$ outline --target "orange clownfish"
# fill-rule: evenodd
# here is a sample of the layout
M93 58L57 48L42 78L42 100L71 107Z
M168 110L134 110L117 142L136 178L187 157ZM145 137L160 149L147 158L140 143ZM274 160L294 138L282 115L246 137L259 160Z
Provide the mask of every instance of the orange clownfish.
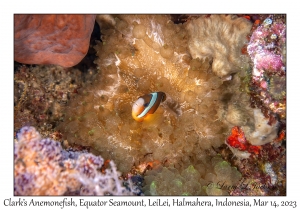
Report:
M149 114L153 114L157 109L161 102L165 101L166 97L166 94L163 92L156 92L148 94L147 94L140 97L138 99L133 105L132 110L132 114L133 118L137 121L143 121Z

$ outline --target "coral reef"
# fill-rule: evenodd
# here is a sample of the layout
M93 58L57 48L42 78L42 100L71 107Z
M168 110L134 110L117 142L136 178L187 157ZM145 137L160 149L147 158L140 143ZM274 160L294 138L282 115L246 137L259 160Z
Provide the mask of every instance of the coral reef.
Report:
M230 195L252 195L256 196L261 195L286 195L286 150L284 145L280 145L276 143L269 143L261 146L261 147L257 154L253 155L246 159L239 159L241 158L234 159L233 163L241 173L243 176L242 183L249 186L242 188L237 188L230 192ZM232 160L231 155L225 157L227 161Z
M44 15L16 14L14 17L14 59L20 63L29 64L56 64L65 67L71 67L79 63L86 54L89 48L90 38L94 27L95 19L95 15L59 15L61 14L53 15Z
M273 124L269 126L269 119L264 117L264 116L260 109L254 109L250 108L248 103L248 107L244 106L242 109L240 105L235 105L233 109L230 105L226 116L226 120L232 125L241 126L242 130L244 131L248 141L253 145L262 145L274 141L277 137L279 125L278 121L274 120Z
M247 47L247 51L253 63L251 72L247 72L244 78L245 83L248 83L247 91L250 95L250 105L255 111L255 115L257 132L254 132L246 137L252 144L263 145L255 153L247 154L245 152L241 153L235 148L230 147L236 156L247 155L248 159L239 158L235 159L234 163L243 175L244 181L250 185L255 186L248 189L236 189L230 195L286 195L286 171L286 156L285 143L286 97L286 34L285 15L278 15L269 15L257 16L252 29L252 34ZM243 127L243 130L248 133L247 128ZM250 139L255 136L259 138ZM259 142L268 144L260 144Z
M255 106L262 109L263 112L266 117L270 118L269 123L273 124L274 119L278 116L281 122L285 123L286 109L286 56L286 33L285 16L279 15L269 15L263 22L254 29L249 43L247 49L247 51L253 62L252 79L251 90L252 88L251 96L253 103L253 107Z
M285 63L284 55L281 63L273 63L273 71L263 70L263 78L252 78L252 63L247 51L246 39L251 27L254 32L261 24L269 30L271 25L259 20L269 15L200 15L179 16L176 25L172 20L177 17L166 15L97 15L96 20L101 29L101 38L94 47L98 57L94 62L97 67L97 72L90 70L81 76L71 69L65 70L54 67L58 72L63 71L62 75L68 74L72 79L60 79L61 83L55 88L68 95L62 106L57 111L58 115L50 116L48 111L43 112L50 118L43 121L36 120L35 110L53 110L41 100L33 100L32 82L24 81L21 76L25 75L36 83L39 91L44 86L43 95L47 102L59 100L57 92L52 98L48 96L52 82L44 81L37 72L40 66L27 68L23 67L16 74L18 78L15 82L18 91L15 95L16 125L23 126L30 118L39 128L50 122L67 148L58 162L68 162L67 158L80 165L78 158L84 149L113 162L122 174L122 178L130 182L124 184L125 188L132 191L131 180L139 187L134 187L136 194L159 195L285 195L285 144L284 112L275 111L259 100L265 97L265 93L281 106L285 108L285 82L285 76L273 72L278 66ZM132 108L139 97L156 92L165 92L165 97L149 119L138 122L132 118ZM62 194L96 194L89 181L79 183L89 189L83 192L76 190L67 190ZM101 160L98 170L103 172L110 162ZM250 183L251 188L240 188L245 183ZM253 189L254 185L267 185L266 189L260 187ZM263 49L270 42L259 42ZM279 22L281 18L273 16L273 22ZM87 74L88 80L77 79ZM143 103L144 108L151 103ZM19 111L27 109L27 114ZM70 84L71 90L65 89ZM266 68L263 63L260 68Z
M53 132L58 122L63 118L63 111L68 100L76 95L78 90L91 83L95 74L95 69L91 68L87 69L87 74L76 68L66 69L59 66L51 65L46 66L42 65L29 67L24 65L19 65L14 75L14 130L15 132L25 125L35 126L44 136L50 136L50 132Z
M241 69L248 58L241 53L241 48L245 45L247 41L246 37L250 32L252 26L251 22L244 18L233 15L211 15L209 16L202 16L196 19L194 19L188 22L187 27L188 33L190 37L188 44L190 53L194 59L198 58L202 59L206 58L212 61L212 70L218 77L225 77L237 72Z
M39 133L32 127L23 127L17 134L17 142L15 142L14 155L14 162L15 166L14 175L14 191L15 195L65 195L69 194L88 195L134 195L134 188L132 183L125 188L119 178L120 175L113 161L109 161L110 168L105 169L103 174L99 171L104 164L104 160L99 156L95 156L89 153L63 150L59 142L53 140L48 138L42 139Z

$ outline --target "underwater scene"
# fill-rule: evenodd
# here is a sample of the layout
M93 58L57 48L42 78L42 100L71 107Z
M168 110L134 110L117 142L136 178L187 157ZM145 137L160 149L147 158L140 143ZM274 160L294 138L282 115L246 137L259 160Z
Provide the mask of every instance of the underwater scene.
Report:
M235 196L286 196L286 14L186 14L176 15L150 14L78 15L46 14L14 14L14 195L148 195L163 196L167 195L206 196L222 195Z

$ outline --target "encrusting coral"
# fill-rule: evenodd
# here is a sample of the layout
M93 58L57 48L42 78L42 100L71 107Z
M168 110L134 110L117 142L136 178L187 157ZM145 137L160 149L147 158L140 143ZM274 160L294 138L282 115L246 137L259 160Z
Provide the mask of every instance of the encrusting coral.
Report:
M204 15L196 19L193 19L187 23L187 28L190 38L188 43L190 52L194 59L198 58L202 59L206 58L212 61L212 70L218 77L225 77L240 70L248 59L248 58L240 52L242 48L247 42L246 36L249 34L252 24L247 19L231 15L211 15L208 17Z
M132 184L128 189L124 187L121 180L119 180L119 174L113 161L110 161L110 168L105 169L104 173L99 172L104 163L104 161L102 157L83 152L76 152L63 150L59 142L53 140L48 138L42 139L40 135L34 127L23 127L17 134L17 142L15 142L14 155L14 191L15 195L64 195L68 194L89 195L133 195L135 191Z
M74 66L82 60L88 51L91 34L93 30L95 21L95 15L88 15L70 14L66 15L58 14L52 15L44 14L46 15L30 14L16 14L14 17L14 59L20 63L29 64L56 64L65 67L69 67Z
M247 50L253 62L252 77L252 82L251 86L252 92L252 99L255 106L262 109L265 116L269 118L270 123L273 124L274 118L279 117L281 122L285 122L286 110L286 61L286 24L285 15L270 15L263 20L262 24L258 26L253 30Z

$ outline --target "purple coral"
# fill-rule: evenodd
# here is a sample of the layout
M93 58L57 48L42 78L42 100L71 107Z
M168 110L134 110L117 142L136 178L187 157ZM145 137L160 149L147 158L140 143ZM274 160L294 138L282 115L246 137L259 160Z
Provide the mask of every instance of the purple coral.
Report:
M17 141L15 144L15 156L14 163L15 167L14 176L14 189L15 195L62 195L67 194L90 195L134 195L134 186L130 185L125 188L122 182L119 178L120 174L117 170L113 161L110 161L110 168L106 169L104 173L99 172L104 163L103 158L86 152L76 152L63 150L59 142L49 139L42 139L40 135L34 127L23 127L17 134Z
M253 32L251 36L250 41L247 47L248 54L249 54L253 63L251 90L252 90L251 99L255 104L255 106L261 108L266 118L271 115L269 123L272 124L277 115L283 120L285 119L286 93L285 87L286 68L285 64L286 56L286 29L285 18L279 15L271 15L262 22ZM273 81L280 81L280 85L275 85Z
M257 69L267 70L272 71L279 71L284 69L284 67L281 54L280 56L271 51L265 49L263 50L262 50L258 53L256 55L254 59L254 64L255 64Z
M256 72L261 72L261 74L255 76L263 76L264 71L275 73L279 71L285 71L284 57L285 55L284 49L286 40L286 27L284 23L280 22L274 22L269 18L267 18L262 25L258 26L256 30L252 34L249 45L248 44L247 50L251 58L254 63L254 68Z

